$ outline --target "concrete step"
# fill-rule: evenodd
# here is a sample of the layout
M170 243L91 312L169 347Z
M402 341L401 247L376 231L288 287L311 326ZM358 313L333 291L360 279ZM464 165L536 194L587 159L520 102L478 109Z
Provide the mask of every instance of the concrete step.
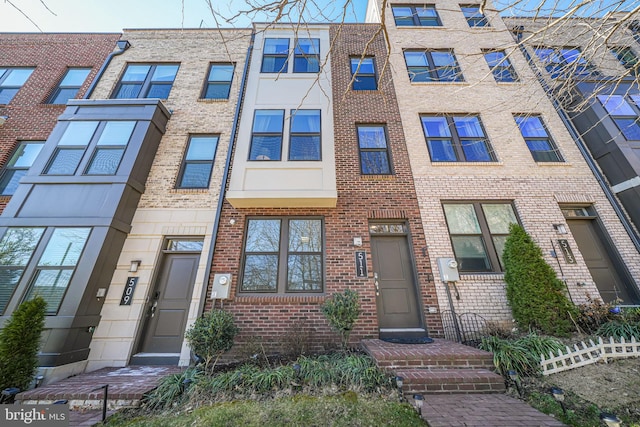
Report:
M503 377L487 369L397 369L394 374L403 378L403 394L410 396L414 394L471 393L501 393L505 391L505 385Z

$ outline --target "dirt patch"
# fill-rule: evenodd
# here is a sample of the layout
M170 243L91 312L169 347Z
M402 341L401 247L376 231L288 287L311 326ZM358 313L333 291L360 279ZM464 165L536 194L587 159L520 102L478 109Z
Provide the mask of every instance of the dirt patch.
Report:
M565 390L569 390L584 399L602 408L613 408L629 405L636 402L640 405L640 358L614 360L608 363L598 363L551 375L545 378L545 383L551 383Z

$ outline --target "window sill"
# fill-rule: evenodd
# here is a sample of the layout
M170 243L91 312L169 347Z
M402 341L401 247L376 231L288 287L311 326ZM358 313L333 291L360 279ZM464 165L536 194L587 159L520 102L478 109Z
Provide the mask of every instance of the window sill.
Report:
M462 282L469 281L477 281L498 280L504 280L504 272L497 273L499 272L488 272L486 273L460 273L460 277Z
M174 188L170 190L170 194L205 194L210 192L210 188Z
M199 98L197 101L197 102L202 103L207 103L205 104L212 103L222 103L229 102L229 98L219 99L211 99Z
M446 167L455 166L504 166L503 162L431 162L431 166L448 166Z
M396 180L396 176L392 174L368 174L366 175L362 175L361 174L360 179L366 181L371 181L390 180Z
M536 162L537 165L542 166L552 167L565 166L572 166L572 164L568 162Z
M410 81L411 85L423 86L438 85L468 85L471 83L464 81L438 81L418 82L414 82Z
M271 294L267 295L261 294L258 295L254 294L238 294L234 299L234 303L259 304L297 304L301 303L312 304L320 304L326 301L327 295L323 293L321 294L316 294L312 295L306 294L289 294L285 295L279 294Z

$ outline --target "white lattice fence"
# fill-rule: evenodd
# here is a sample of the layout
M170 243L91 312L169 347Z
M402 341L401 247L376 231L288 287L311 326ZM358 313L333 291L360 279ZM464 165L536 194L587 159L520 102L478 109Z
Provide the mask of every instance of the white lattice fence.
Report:
M547 375L568 370L602 361L606 363L610 359L617 358L640 357L640 343L636 338L632 336L630 341L627 341L623 338L617 343L612 336L606 343L600 336L596 345L591 339L588 345L583 342L574 345L573 349L567 346L565 352L558 350L557 356L550 352L548 358L541 354L541 364L543 375Z

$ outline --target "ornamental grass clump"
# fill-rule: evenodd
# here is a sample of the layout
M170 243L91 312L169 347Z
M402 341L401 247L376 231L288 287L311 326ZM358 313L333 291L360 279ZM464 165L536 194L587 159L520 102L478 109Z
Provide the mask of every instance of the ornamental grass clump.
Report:
M565 294L565 286L557 277L555 271L545 262L541 250L526 232L523 227L517 224L510 224L510 233L506 241L503 256L503 261L505 269L505 280L507 284L507 298L515 320L521 330L539 330L548 335L559 336L567 336L575 329L571 318L578 314L578 310Z

